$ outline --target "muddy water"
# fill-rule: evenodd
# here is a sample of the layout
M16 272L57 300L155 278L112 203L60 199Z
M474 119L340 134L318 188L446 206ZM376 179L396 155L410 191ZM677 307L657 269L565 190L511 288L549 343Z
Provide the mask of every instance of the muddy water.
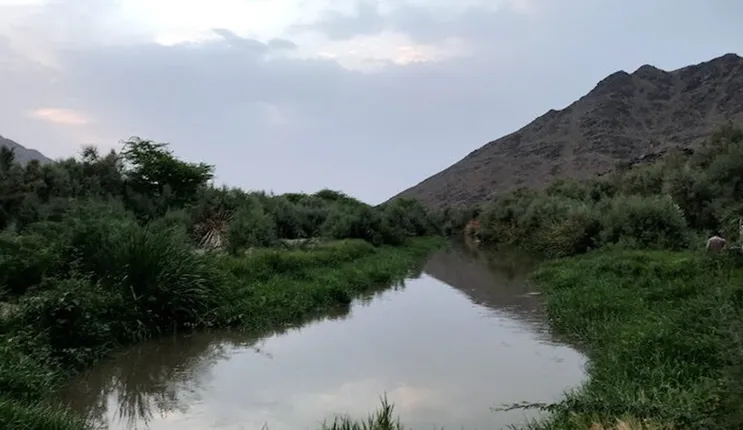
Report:
M460 247L433 255L417 278L407 280L404 286L379 291L352 303L350 308L281 332L252 334L229 332L202 333L149 342L121 353L82 376L65 391L65 400L75 409L90 416L90 420L110 429L261 429L264 425L271 430L317 429L322 421L342 412L363 418L379 404L379 397L385 393L410 429L493 429L522 423L538 415L532 411L493 412L492 408L519 402L548 402L558 399L565 390L579 385L583 379L584 356L551 335L543 316L539 297L524 279L529 263L512 255L483 254Z

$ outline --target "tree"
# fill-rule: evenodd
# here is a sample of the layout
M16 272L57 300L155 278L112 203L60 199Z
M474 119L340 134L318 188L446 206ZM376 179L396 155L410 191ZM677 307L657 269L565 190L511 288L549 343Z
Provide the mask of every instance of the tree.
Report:
M167 143L159 143L134 137L124 143L122 154L125 165L125 173L128 183L136 191L152 197L164 196L167 189L175 199L181 204L192 199L198 189L206 184L213 176L214 167L203 163L190 163L179 160L167 149Z
M0 173L7 174L11 168L15 163L15 153L14 149L6 146L0 146Z

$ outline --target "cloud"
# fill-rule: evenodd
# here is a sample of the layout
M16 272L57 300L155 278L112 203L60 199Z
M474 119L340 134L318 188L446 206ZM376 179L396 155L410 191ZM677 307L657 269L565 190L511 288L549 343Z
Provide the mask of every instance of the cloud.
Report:
M156 2L137 0L55 0L43 5L0 6L0 133L52 156L64 155L85 142L111 146L131 135L171 142L176 153L190 160L202 160L216 165L218 180L251 189L314 191L322 187L340 188L369 202L378 202L448 166L484 143L516 129L551 108L562 108L592 88L598 80L618 69L631 70L646 62L670 69L739 50L743 32L732 17L743 15L743 3L727 0L712 3L690 0L627 1L549 0L428 0L337 2L330 0L225 0L218 2ZM78 116L75 127L58 123L41 123L27 114L41 107L88 113L88 122ZM706 28L701 34L689 28Z
M471 44L494 43L492 39L480 39L480 36L491 36L511 30L527 24L526 18L535 18L544 0L517 0L442 2L433 7L428 3L404 2L406 1L386 3L378 0L360 0L355 11L351 13L335 11L329 11L313 24L295 26L292 30L300 32L310 28L319 30L333 40L344 40L361 35L372 35L387 31L403 32L419 43L436 43L454 37L467 39Z
M92 122L91 118L85 114L85 113L69 109L57 108L40 108L29 112L29 116L56 124L74 126L86 125Z

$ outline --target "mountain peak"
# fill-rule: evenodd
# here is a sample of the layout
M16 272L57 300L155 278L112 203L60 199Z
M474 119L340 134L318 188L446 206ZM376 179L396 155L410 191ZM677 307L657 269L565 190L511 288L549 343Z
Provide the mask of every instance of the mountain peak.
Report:
M665 71L649 64L642 65L631 74L623 70L615 72L598 82L590 92L561 111L549 111L517 131L486 144L452 166L393 197L417 198L429 207L479 203L495 195L521 187L541 188L558 179L587 179L613 169L618 162L626 162L673 147L698 145L727 121L743 122L743 58L736 54L729 53L705 62L671 71Z

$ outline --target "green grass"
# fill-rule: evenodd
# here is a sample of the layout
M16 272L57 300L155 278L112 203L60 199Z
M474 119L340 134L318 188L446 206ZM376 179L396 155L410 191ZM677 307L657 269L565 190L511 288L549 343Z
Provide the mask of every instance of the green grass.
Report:
M580 390L569 394L563 402L550 408L553 412L551 418L534 426L538 429L589 429L594 422L613 429L619 418L678 428L741 428L743 416L740 411L743 377L743 352L740 341L741 315L743 300L743 272L738 261L730 255L711 258L700 254L667 252L606 250L579 257L550 262L540 268L534 278L545 287L549 318L553 329L569 335L582 344L590 358L588 383Z
M402 247L374 247L361 240L347 240L328 243L308 250L256 250L242 256L195 255L161 233L150 231L146 235L132 236L117 249L111 249L107 256L112 261L86 259L97 264L86 277L78 273L68 278L47 280L21 297L11 314L0 320L0 429L77 430L85 428L82 421L50 403L56 388L76 371L89 367L117 347L160 334L182 329L204 329L212 327L234 327L250 329L273 328L294 323L310 315L348 305L354 297L375 287L404 279L431 250L444 244L441 238L415 238Z
M337 416L332 421L323 423L321 430L404 430L405 428L398 418L395 417L394 410L394 406L388 402L385 395L381 400L381 406L377 411L369 415L366 420L358 420L346 415Z

